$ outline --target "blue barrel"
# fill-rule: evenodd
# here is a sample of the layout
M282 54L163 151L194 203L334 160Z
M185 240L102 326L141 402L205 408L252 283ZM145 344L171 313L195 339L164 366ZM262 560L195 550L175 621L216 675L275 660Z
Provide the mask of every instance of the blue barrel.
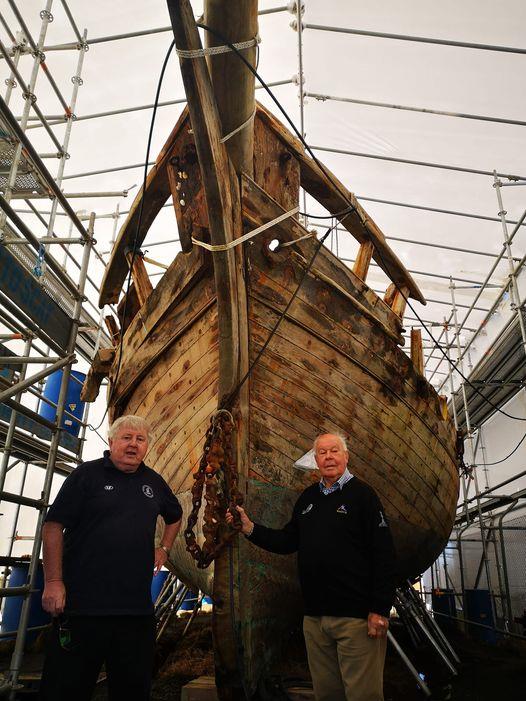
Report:
M435 589L432 593L432 610L436 613L445 615L437 615L436 620L439 626L444 630L450 630L456 627L456 623L454 619L456 618L456 604L454 590L450 589Z
M179 609L181 611L191 611L194 609L198 599L197 593L189 590L186 594L184 599Z
M156 602L158 597L169 574L169 570L160 570L157 575L153 575L151 586L151 594L152 604Z
M82 384L86 378L86 374L72 370L66 398L65 409L80 420L82 419L84 408L84 403L80 399ZM63 372L62 368L48 376L44 388L43 395L56 404L58 401ZM80 428L80 424L69 416L64 414L62 423L62 427L73 436L78 437ZM56 417L56 408L44 402L40 403L39 414L49 421L54 422Z
M31 594L31 602L28 627L35 627L45 625L49 623L51 619L50 615L43 610L41 600L44 583L43 569L41 564L39 564L34 587L36 591ZM17 632L24 597L20 596L6 597L4 610L1 625L1 632ZM28 571L29 567L28 563L21 563L12 567L10 576L7 585L9 587L19 587L27 584ZM40 631L35 631L27 634L27 642L34 640L38 635Z
M464 598L466 607L466 618L470 621L488 626L494 626L494 620L489 589L466 589ZM473 637L491 644L496 644L497 640L496 630L483 628L476 626L468 626L469 635Z

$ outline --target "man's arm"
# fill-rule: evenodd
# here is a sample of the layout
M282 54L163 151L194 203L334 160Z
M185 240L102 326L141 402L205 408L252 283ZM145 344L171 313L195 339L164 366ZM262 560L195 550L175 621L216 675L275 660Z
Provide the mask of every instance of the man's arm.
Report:
M175 539L180 529L182 520L180 519L174 523L166 524L159 545L155 550L154 575L157 575L161 568L166 562L168 559L168 555Z
M290 554L297 551L298 547L298 531L296 519L294 514L289 522L281 529L272 529L253 522L248 516L242 507L236 506L240 516L242 532L252 543L268 551L280 554ZM233 524L233 516L227 511L226 519L228 523Z
M45 610L53 616L57 616L63 612L65 604L66 594L62 576L63 536L63 524L53 521L49 521L44 524L42 531L43 547L43 562L45 581L45 585L42 598L42 605Z

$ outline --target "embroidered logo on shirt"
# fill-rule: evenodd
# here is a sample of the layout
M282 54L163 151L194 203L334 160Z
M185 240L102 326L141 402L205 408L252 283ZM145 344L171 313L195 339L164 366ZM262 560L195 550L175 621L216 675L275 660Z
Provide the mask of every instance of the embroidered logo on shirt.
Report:
M313 504L311 503L300 513L303 515L304 515L308 513L312 510L313 506Z
M383 514L382 511L379 511L380 517L381 519L379 525L378 523L378 527L386 527L387 529L388 525L387 522L386 522Z
M105 485L104 489L108 491L110 491L114 489L113 485Z
M347 508L345 504L343 504L337 509L337 513L346 514L348 513Z
M154 495L153 490L149 485L143 485L142 488L142 490L145 496L146 496L149 498L153 498Z

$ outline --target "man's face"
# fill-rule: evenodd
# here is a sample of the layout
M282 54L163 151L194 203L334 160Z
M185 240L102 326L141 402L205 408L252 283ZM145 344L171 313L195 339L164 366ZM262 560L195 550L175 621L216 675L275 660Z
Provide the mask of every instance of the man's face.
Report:
M148 438L146 430L138 430L126 426L122 426L113 439L109 439L110 453L110 457L114 465L119 469L125 472L132 472L136 471L143 459L148 449Z
M341 440L336 436L332 434L324 434L318 438L315 453L315 459L322 478L326 485L330 486L336 482L344 472L347 466L348 460L348 452L343 448Z

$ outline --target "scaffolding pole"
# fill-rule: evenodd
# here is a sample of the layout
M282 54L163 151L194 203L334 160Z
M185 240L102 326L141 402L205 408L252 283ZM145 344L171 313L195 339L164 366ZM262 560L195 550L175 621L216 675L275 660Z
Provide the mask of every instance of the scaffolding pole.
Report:
M492 581L488 556L486 535L485 534L478 482L477 467L475 459L475 450L473 442L473 435L470 422L469 410L464 382L461 382L461 389L467 432L467 440L470 448L471 458L471 463L470 468L474 486L482 543L483 559L487 582L494 619L496 621ZM460 334L458 322L455 295L455 286L452 279L450 285L453 317L455 329L455 340L457 344L458 363L462 374L464 374L463 361L461 356L462 352L460 346Z
M465 324L471 313L475 308L476 303L484 291L498 265L503 258L506 252L506 247L503 246L498 256L491 267L483 285L478 291L468 311L465 315L459 327L459 331L466 330ZM501 288L499 293L484 319L468 342L459 359L462 360L468 348L470 348L484 326L499 305L508 288L508 281ZM526 209L518 221L509 237L508 243L510 245L526 218ZM526 255L517 265L513 270L516 275L522 268L526 259ZM440 366L439 362L428 380L430 381ZM440 386L439 391L443 388L444 382Z
M348 28L329 26L310 24L304 24L305 29L310 29L314 30L355 35L368 37L392 39L411 42L424 43L461 48L465 48L488 51L522 54L526 54L526 49L518 47L511 47L499 45L484 44L416 36L370 31Z
M510 305L512 311L516 314L521 334L524 352L526 353L526 331L522 309L520 305L520 295L518 287L517 278L511 246L512 239L509 234L505 217L507 212L504 209L501 191L502 184L494 171L494 186L496 193L498 202L499 210L498 214L501 219L504 242L504 247L508 261L509 275L509 283Z
M35 51L33 66L29 83L25 88L24 96L25 102L22 116L20 126L22 133L26 128L30 111L35 101L34 91L38 75L40 64L40 56L43 47L49 21L50 10L52 5L52 0L47 0L46 7L42 14L42 20L39 38ZM5 200L9 203L12 197L13 190L15 186L18 168L22 154L23 145L20 141L16 146L5 191ZM0 214L0 233L4 228L6 220L5 211ZM14 67L10 66L12 72Z
M520 126L526 126L526 121L517 120L481 115L441 110L435 109L410 106L344 97L340 97L324 94L306 92L304 96L314 98L319 101L335 101L360 105L377 107L428 114L473 120Z
M50 445L42 492L42 504L48 505L62 428L62 422L66 400L72 363L74 359L78 329L82 308L82 303L87 275L88 267L93 241L95 215L92 213L87 234L87 240L84 247L78 289L73 315L73 322L66 350L70 361L64 368L60 386L54 430ZM29 591L25 596L21 609L19 626L9 671L5 685L10 691L10 701L15 701L17 684L23 655L26 632L28 625L31 602ZM35 536L28 573L28 585L30 591L34 588L41 545L41 535L45 512L45 506L39 510Z
M317 146L311 145L312 150L346 155L407 165L412 165L475 175L494 176L494 171L463 167L427 161L423 161L385 156L367 152L359 152L323 146ZM515 181L526 181L526 175L497 173L498 176Z

